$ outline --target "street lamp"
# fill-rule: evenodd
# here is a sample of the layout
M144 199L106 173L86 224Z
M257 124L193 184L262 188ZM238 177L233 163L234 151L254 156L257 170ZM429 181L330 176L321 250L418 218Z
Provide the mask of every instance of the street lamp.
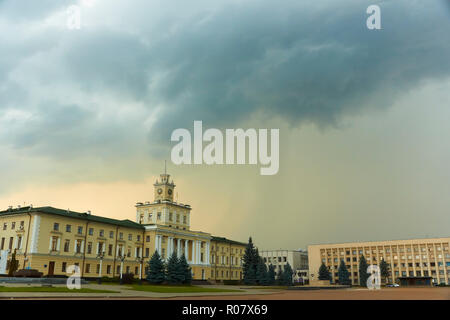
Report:
M100 252L97 256L98 259L100 259L100 265L98 279L98 284L101 284L102 280L101 282L102 274L102 263L104 256L104 252Z

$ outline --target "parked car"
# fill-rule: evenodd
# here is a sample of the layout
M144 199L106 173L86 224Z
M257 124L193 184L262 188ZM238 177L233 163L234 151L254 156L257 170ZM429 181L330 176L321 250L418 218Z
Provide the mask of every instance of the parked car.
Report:
M399 287L400 285L396 283L392 283L394 284L387 284L386 287Z

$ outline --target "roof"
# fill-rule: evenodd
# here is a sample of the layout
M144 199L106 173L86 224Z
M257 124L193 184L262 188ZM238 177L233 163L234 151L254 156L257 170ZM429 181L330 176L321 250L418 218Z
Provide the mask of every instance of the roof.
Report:
M144 229L143 226L128 219L122 220L107 218L100 216L92 215L87 213L83 213L67 210L50 207L51 206L33 208L29 206L28 207L24 207L0 211L0 216L17 214L30 213L43 213L62 216L67 217L88 221L103 223L132 228L140 229Z
M245 246L248 244L240 242L228 239L224 237L222 237L212 236L211 241L224 242L226 243L240 245Z

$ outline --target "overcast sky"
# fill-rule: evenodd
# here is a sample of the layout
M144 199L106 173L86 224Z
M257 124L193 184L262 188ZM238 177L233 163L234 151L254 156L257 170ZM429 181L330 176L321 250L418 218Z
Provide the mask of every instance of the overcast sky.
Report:
M259 176L259 166L174 166L169 162L168 167L177 185L178 200L193 205L191 228L244 241L251 235L261 249L301 248L313 243L345 241L395 239L449 235L450 211L450 6L447 0L338 1L194 0L190 1L108 0L0 0L0 208L21 204L48 205L123 219L135 219L135 201L153 200L153 181L164 168L163 159L170 159L170 133L177 128L192 129L194 120L202 120L205 128L280 128L280 170L276 176ZM381 9L381 30L368 30L366 8L377 3ZM81 30L67 29L67 7L75 4L81 8Z

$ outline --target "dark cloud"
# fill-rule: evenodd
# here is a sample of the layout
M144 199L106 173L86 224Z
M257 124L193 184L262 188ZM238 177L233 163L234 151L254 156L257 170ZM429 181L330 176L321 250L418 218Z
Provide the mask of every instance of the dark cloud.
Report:
M366 28L366 9L373 1L353 1L319 3L313 2L286 1L277 4L271 1L195 2L189 5L177 3L138 1L127 6L114 1L85 10L87 27L75 32L47 27L39 31L24 29L22 34L6 37L9 41L3 42L0 65L5 81L0 87L0 121L3 108L31 111L39 120L23 121L25 128L18 133L8 131L8 141L17 147L40 145L43 152L77 154L77 148L85 150L106 150L122 154L122 144L131 145L137 133L147 135L147 149L149 154L156 156L166 155L171 132L174 128L191 127L193 120L204 120L207 127L237 127L256 112L282 117L294 127L305 121L314 122L320 126L335 125L342 115L358 113L370 108L388 108L399 94L406 94L425 80L447 78L450 72L448 32L450 24L447 14L442 11L442 2L380 1L382 16L382 30L372 31ZM25 16L35 21L63 9L69 2L57 6L42 1L39 7L32 7ZM9 16L20 15L18 1L2 1L0 5ZM134 113L127 125L124 116L110 117L128 108ZM13 39L35 39L35 45L16 46ZM60 123L71 124L71 129L58 127ZM71 148L65 148L67 140L74 141ZM109 109L109 118L105 120L104 111ZM9 21L5 15L0 14L0 19ZM17 96L28 96L24 102Z

